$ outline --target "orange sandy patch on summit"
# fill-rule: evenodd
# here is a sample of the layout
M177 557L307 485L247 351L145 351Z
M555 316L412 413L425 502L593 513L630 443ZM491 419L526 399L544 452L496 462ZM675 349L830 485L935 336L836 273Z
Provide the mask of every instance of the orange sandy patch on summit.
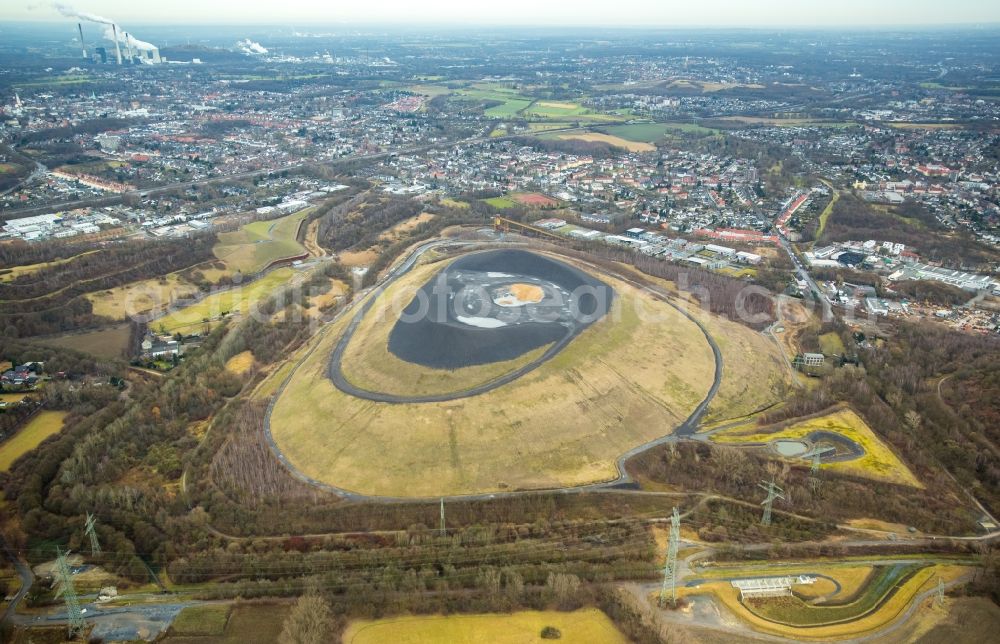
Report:
M544 296L544 292L542 288L536 285L519 283L511 285L510 291L520 302L529 303L536 303L541 301Z

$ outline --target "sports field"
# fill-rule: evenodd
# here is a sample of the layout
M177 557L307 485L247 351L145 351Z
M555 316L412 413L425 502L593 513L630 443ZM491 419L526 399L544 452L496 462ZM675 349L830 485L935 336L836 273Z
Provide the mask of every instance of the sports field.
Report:
M47 438L57 433L62 429L64 421L68 413L61 411L41 411L31 418L27 425L20 430L10 439L0 445L0 472L7 472L16 459L34 449Z
M514 207L518 205L512 198L505 196L503 197L496 197L485 199L484 202L495 208L501 209Z
M558 200L540 193L529 192L527 193L513 193L504 196L485 199L484 202L496 208L501 209L515 207L519 205L531 208L552 208L558 206L560 202Z
M606 644L624 644L628 641L607 616L598 609L590 608L569 612L545 611L522 611L509 614L464 614L396 617L377 620L361 620L350 622L341 640L346 644L381 644L387 642L410 644L433 642L445 642L457 644L522 644L551 641L578 643L590 642ZM562 634L558 640L546 640L541 637L542 629L548 626L556 628Z
M219 241L213 249L215 256L224 261L230 269L248 273L257 273L276 260L305 254L305 249L296 239L300 223L312 209L307 208L282 218L266 221L256 221L245 225L237 231L219 234Z
M784 427L756 429L750 431L726 432L713 435L711 440L722 443L743 443L766 442L777 439L802 439L816 431L826 431L841 435L860 445L865 453L863 457L848 461L823 463L820 467L832 471L904 485L924 487L913 473L875 433L859 415L849 408L841 408L821 416L792 423Z
M221 317L236 314L246 314L252 305L265 299L277 289L287 283L295 273L293 269L286 267L271 271L262 277L247 284L214 293L191 305L172 312L149 323L151 329L168 333L182 332L189 333L198 331L207 321L212 322L217 320Z
M513 193L509 196L516 202L527 207L534 208L551 208L559 205L560 202L556 199L540 193L534 192L528 192L524 193Z
M299 366L274 407L271 419L272 436L291 464L310 477L351 491L377 495L419 497L576 485L615 478L617 457L631 448L671 432L706 395L714 375L713 353L699 328L670 307L622 282L599 275L619 294L609 314L588 328L552 359L516 381L482 395L436 404L386 404L357 399L338 390L326 376L330 352L347 323L347 316L330 326L308 358Z

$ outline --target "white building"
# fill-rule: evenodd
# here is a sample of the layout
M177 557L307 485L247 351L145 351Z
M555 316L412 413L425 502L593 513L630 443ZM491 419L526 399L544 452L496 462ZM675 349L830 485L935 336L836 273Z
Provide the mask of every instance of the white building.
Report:
M744 251L740 251L736 253L736 258L738 262L754 265L761 263L762 258L760 255Z
M815 583L816 578L803 575L796 577L772 577L731 580L731 586L740 590L741 600L752 598L778 597L791 595L791 587L796 584L809 585Z
M714 253L721 256L730 257L735 255L736 253L735 249L727 247L717 245L713 244L706 244L704 248L706 250Z

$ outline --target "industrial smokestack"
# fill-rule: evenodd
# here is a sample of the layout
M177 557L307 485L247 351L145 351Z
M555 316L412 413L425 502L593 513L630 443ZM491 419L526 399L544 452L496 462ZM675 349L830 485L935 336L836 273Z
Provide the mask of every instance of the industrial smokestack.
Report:
M130 64L134 63L135 59L132 47L130 43L130 35L126 32L122 32L124 33L127 55L127 59Z
M122 64L122 59L120 47L117 34L117 29L116 25L112 23L111 25L113 33L113 37L115 44L117 60L117 64L120 65Z
M78 22L78 28L80 39L81 46L82 50L82 56L84 60L88 59L86 47L84 40L82 28L82 24Z

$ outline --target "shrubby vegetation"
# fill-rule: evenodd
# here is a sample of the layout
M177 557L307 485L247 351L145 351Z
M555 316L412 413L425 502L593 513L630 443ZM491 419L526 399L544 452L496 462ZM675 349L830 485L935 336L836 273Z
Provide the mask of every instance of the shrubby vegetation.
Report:
M822 234L821 242L870 239L902 243L918 251L923 258L957 266L987 264L997 261L997 254L974 239L966 232L944 230L930 214L918 204L902 207L898 212L878 209L851 194L843 194L833 207L832 213Z
M588 249L587 260L593 262L595 256L611 262L620 262L632 265L647 275L673 282L678 290L694 299L694 305L757 329L762 329L773 323L775 302L772 294L759 284L756 289L747 288L754 283L703 270L681 266L627 250L610 248L602 244L578 247ZM615 271L614 265L609 263L608 268Z
M126 128L135 121L111 117L103 117L81 122L76 124L25 132L18 136L19 146L46 141L68 139L78 135L92 135L111 130L117 130Z
M926 280L913 280L894 283L890 286L897 296L906 298L918 302L928 302L934 305L949 307L962 305L974 297L971 293L960 288L944 283Z
M184 239L147 242L132 241L107 246L95 252L76 255L71 261L49 266L0 285L0 299L5 300L4 310L0 315L0 327L7 338L49 334L92 326L108 321L93 314L92 304L83 295L90 292L109 289L125 284L166 274L212 258L212 247L215 242L215 235L199 235ZM38 255L46 256L54 251L40 251Z
M579 139L545 139L537 137L520 136L509 139L514 143L520 146L527 146L539 151L552 153L553 152L582 156L591 156L597 159L611 158L626 152L623 148L617 147L605 142L597 141L587 141Z
M332 209L321 217L318 232L318 240L325 247L334 251L339 251L354 247L367 247L375 244L380 234L393 225L420 214L423 210L423 204L409 198L393 197L367 198L361 201L352 200Z

